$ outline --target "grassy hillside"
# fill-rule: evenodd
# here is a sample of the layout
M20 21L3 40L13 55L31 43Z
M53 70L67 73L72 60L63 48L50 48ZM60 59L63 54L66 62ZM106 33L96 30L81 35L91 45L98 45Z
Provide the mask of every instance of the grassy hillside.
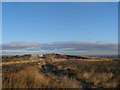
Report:
M24 56L10 57L11 58L15 59L11 61L10 62L9 58L6 59L2 58L3 62L2 71L2 76L3 88L83 88L81 89L88 88L118 88L120 85L120 67L119 69L120 64L118 59L111 59L99 58L99 62L94 60L98 60L98 58L93 57L81 56L81 57L65 55L64 56L62 55L56 54L58 55L52 54L47 55L49 54L43 56L46 58L41 59L40 57L36 56L29 56L29 59L25 54ZM80 58L83 57L85 58ZM17 63L16 61L17 59Z

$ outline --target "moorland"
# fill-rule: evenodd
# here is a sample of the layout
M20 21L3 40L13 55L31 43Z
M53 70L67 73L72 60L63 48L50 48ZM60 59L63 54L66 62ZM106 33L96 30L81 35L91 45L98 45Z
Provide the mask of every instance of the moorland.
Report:
M1 57L2 61L0 65L1 68L2 66L2 73L0 74L2 77L2 88L79 88L83 89L88 88L119 88L120 86L120 62L119 64L120 60L119 58L105 58L86 56L64 55L56 54L53 53L49 54L45 54L41 56L33 56L29 54L28 55L4 56Z

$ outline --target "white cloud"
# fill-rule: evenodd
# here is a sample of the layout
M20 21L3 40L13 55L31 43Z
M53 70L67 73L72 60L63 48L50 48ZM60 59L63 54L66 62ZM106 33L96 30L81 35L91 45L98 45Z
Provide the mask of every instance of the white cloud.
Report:
M15 47L18 46L16 47L21 46L22 47L23 46L27 47L32 46L40 46L41 44L36 43L24 42L13 42L15 43L11 43L3 44L7 46L7 45L13 47Z
M118 53L118 45L117 43L113 43L99 42L82 42L78 41L80 42L55 42L51 44L43 44L35 43L21 42L20 44L20 42L4 44L2 45L3 47L3 51L2 49L3 55L9 55L7 54L12 55L19 54L24 54L29 53L34 55L48 53L53 53L68 54L83 55L117 55Z
M2 45L2 48L5 49L12 49L15 48L13 49L21 48L34 47L39 47L45 45L43 44L38 43L24 42L14 42L12 43L7 43ZM0 44L0 46L1 46L1 45Z

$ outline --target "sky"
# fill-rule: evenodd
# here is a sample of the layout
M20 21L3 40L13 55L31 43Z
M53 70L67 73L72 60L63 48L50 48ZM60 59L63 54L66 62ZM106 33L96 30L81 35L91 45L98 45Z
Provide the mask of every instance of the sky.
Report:
M3 2L2 5L2 39L3 53L4 55L17 54L21 54L30 53L34 54L53 53L69 54L86 55L117 55L117 51L118 47L117 45L118 39L118 11L117 2L63 2L31 2L8 2Z
M31 2L26 3L19 2L17 3L3 3L3 43L16 42L32 42L45 43L49 43L59 41L96 41L111 42L116 43L117 41L118 35L117 37L118 29L117 23L118 18L117 17L118 13L117 8L117 3L91 3L76 3L51 3L40 3L42 2L36 3L29 3Z
M1 25L0 30L0 45L2 42L2 3L0 1L0 27ZM1 47L0 46L0 48L1 48Z
M1 0L4 2L118 2L120 0Z

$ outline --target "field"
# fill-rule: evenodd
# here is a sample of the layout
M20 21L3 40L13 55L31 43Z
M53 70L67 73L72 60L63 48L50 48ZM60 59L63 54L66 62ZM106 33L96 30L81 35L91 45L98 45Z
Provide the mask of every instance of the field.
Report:
M27 55L19 56L6 56L2 57L2 66L1 64L2 70L2 87L5 88L80 88L84 90L86 88L119 88L120 86L120 66L119 59L115 58L117 59L108 58L110 59L104 58L93 57L85 56L72 56L68 55L50 54L45 54L47 55L43 55L43 57Z

